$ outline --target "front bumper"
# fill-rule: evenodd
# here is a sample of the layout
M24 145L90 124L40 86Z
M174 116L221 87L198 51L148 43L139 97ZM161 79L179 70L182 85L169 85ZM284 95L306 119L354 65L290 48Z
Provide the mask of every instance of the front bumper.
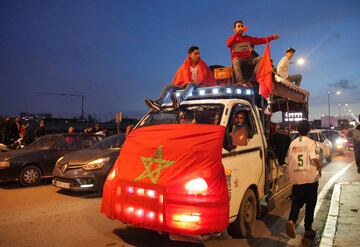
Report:
M15 167L9 166L11 167L4 168L0 168L0 182L6 182L17 181L17 180L19 176L19 169Z
M178 195L169 195L164 188L147 184L139 184L128 182L120 182L116 188L110 188L105 183L103 194L102 208L101 210L104 214L113 219L117 219L124 223L147 229L178 234L185 234L194 235L221 232L228 226L229 213L227 204L226 209L222 208L223 202L219 202L213 201L209 203L208 199L195 196L176 194Z
M342 144L333 144L333 146L332 151L336 153L344 153L345 150L345 146Z
M55 186L59 188L66 189L74 191L102 191L103 186L108 172L103 169L96 170L92 171L84 171L82 168L78 169L69 170L64 173L62 173L59 168L55 168L53 173L54 177L52 183Z

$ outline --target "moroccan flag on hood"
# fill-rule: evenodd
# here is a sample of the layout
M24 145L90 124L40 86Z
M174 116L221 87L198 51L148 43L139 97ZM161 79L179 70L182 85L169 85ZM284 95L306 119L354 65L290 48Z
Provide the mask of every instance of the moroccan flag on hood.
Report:
M256 75L257 80L259 83L259 94L263 96L264 98L268 98L270 95L272 91L272 69L270 51L270 47L268 42L267 41L263 56L260 63L257 74Z
M190 70L191 62L189 57L187 57L183 64L178 70L175 75L173 80L173 84L179 86L183 87L184 86L188 83L193 81L192 79ZM204 61L200 59L197 66L198 66L198 72L197 83L202 86L215 86L216 84L213 74L207 65Z
M224 168L221 162L222 156L222 146L225 130L224 126L197 124L171 124L145 127L134 130L127 138L123 146L120 154L104 185L102 207L102 212L111 218L140 227L161 231L183 234L202 234L214 232L221 232L227 228L229 217L229 200Z

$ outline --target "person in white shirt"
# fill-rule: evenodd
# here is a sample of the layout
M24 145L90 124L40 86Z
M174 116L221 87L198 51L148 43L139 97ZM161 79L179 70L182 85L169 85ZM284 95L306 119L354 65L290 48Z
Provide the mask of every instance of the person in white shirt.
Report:
M294 238L296 237L295 229L295 225L297 221L300 209L306 204L305 215L305 237L315 237L316 232L312 229L312 225L314 216L314 211L317 201L318 180L321 176L321 167L316 142L310 139L307 135L310 129L308 121L303 121L299 122L298 129L300 136L291 142L288 152L288 172L290 183L293 183L292 194L292 203L291 208L286 226L286 232L289 237Z
M292 83L293 82L294 82L296 86L300 86L301 80L302 80L302 76L300 74L290 75L288 73L288 69L290 61L294 55L295 51L295 49L293 48L288 48L285 55L279 62L277 68L277 74L281 76L284 79Z

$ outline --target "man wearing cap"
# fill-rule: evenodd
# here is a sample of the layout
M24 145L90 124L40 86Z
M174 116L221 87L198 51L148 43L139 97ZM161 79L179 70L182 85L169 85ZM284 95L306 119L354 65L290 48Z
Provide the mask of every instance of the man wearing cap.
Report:
M302 76L300 74L290 75L288 73L288 69L290 61L294 55L295 51L295 49L293 48L288 48L285 55L279 62L277 68L277 73L284 79L292 83L293 82L294 82L296 86L300 86L301 80L302 80Z

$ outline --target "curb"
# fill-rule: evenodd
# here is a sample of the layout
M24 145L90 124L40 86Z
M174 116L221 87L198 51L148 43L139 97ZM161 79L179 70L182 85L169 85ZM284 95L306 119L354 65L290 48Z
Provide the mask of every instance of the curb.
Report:
M332 196L329 212L327 218L325 227L321 238L321 243L320 241L319 247L329 247L333 246L335 236L337 227L337 222L339 210L339 206L341 191L341 187L343 183L337 183L339 184L335 184Z

